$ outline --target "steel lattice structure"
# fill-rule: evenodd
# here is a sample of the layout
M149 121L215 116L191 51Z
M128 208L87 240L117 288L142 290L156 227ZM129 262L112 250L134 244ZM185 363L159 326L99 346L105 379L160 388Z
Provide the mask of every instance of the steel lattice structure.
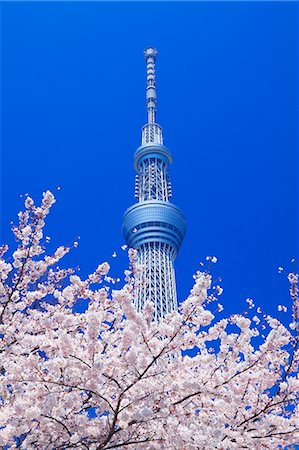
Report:
M153 301L155 308L155 320L159 320L163 316L177 308L177 300L174 262L185 233L186 226L184 216L178 207L169 202L172 192L168 170L172 159L171 153L163 144L162 128L156 122L156 102L155 64L157 52L154 48L147 48L144 53L146 61L147 76L146 97L148 122L142 129L142 144L136 151L134 157L134 167L137 173L135 183L135 197L138 201L126 211L123 218L122 229L125 240L129 247L136 248L138 253L138 262L144 268L138 279L134 303L138 311L141 311L146 301Z

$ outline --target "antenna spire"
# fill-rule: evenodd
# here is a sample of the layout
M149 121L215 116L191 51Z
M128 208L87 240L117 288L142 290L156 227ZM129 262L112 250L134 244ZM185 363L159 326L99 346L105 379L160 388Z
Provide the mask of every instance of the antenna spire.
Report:
M146 96L147 114L148 118L147 123L142 129L142 145L151 144L156 144L163 145L162 129L156 122L156 106L157 102L156 95L155 67L155 63L157 54L158 53L156 49L152 47L145 48L144 54L146 62Z
M156 123L156 106L157 102L156 97L156 93L155 70L155 62L157 54L157 50L152 47L148 47L144 52L146 63L146 77L147 77L146 96L147 111L148 119L148 124L152 124Z

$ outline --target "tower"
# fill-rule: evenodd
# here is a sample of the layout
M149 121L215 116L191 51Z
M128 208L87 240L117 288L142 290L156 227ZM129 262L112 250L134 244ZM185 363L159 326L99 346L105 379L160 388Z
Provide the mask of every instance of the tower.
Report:
M184 236L186 227L184 217L180 209L169 201L172 195L171 184L169 174L169 165L172 161L171 153L163 144L162 128L156 122L156 97L155 64L157 53L155 48L147 48L144 53L146 64L146 89L147 123L142 129L142 142L135 152L134 157L134 167L137 173L135 183L135 196L137 203L127 209L123 217L122 230L125 240L128 246L137 250L138 258L138 263L142 265L143 271L138 277L134 303L137 310L141 311L145 302L150 301L154 303L155 310L154 319L158 320L166 314L177 308L177 300L174 262Z

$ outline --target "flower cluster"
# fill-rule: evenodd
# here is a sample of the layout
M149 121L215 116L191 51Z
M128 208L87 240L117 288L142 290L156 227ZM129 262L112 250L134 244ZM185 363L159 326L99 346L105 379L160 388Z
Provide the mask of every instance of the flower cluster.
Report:
M43 232L46 216L55 200L51 192L46 192L38 208L29 196L25 202L25 211L19 214L19 225L12 229L19 243L11 259L5 257L8 251L7 245L0 249L0 448L43 449L47 448L98 449L126 448L147 449L241 449L283 448L299 442L299 379L297 374L299 359L297 274L291 274L289 278L293 303L293 321L289 329L271 316L259 317L260 308L252 319L238 314L217 321L212 301L219 299L222 289L218 284L213 289L211 275L198 271L189 296L177 310L167 315L159 322L153 321L153 305L148 301L141 314L134 309L134 276L139 271L137 251L129 249L130 270L125 271L125 282L121 288L112 290L100 282L109 278L109 265L106 261L84 280L71 270L58 268L57 263L70 249L62 245L50 256L45 255ZM74 307L78 299L86 299L87 307L83 313L75 312ZM249 309L254 307L253 301L248 299ZM216 257L209 257L209 262L216 263ZM215 310L223 310L219 303Z

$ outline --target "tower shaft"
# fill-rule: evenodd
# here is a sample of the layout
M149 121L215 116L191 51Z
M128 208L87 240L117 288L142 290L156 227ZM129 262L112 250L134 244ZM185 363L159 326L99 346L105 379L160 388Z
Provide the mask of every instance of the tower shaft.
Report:
M139 247L138 255L139 263L144 268L139 277L136 290L136 295L135 304L138 311L141 311L143 306L148 300L155 304L155 308L154 319L157 320L173 310L177 309L177 302L176 287L174 265L174 261L176 254L172 246L161 242L148 242Z
M145 49L146 68L146 87L147 123L142 129L142 144L136 151L134 157L134 166L137 173L135 184L135 197L138 201L126 211L123 220L122 229L124 237L128 246L137 249L138 261L142 268L142 272L137 275L134 303L138 311L142 311L144 304L148 301L152 302L155 308L154 319L158 320L177 308L177 298L175 277L174 262L185 233L185 219L180 209L169 202L172 194L169 172L169 165L172 161L171 153L163 144L162 128L156 122L156 103L155 63L157 52L154 48Z
M139 174L136 179L135 196L138 200L140 202L148 200L157 200L168 201L171 196L171 186L166 163L158 157L153 157L146 159L142 160L139 165Z

